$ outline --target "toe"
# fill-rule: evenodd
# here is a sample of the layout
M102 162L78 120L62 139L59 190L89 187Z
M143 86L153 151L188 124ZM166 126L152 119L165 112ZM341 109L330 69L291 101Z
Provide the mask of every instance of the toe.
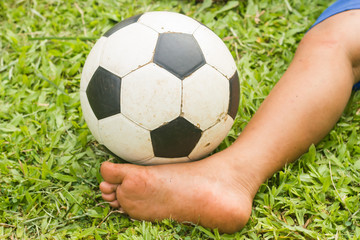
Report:
M113 193L107 194L102 193L102 198L106 201L111 202L115 200L116 200L116 196L114 191Z
M132 166L133 168L134 166L130 164L116 164L109 162L105 161L107 162L102 163L100 170L103 178L106 182L114 184L118 184L122 183L123 180L126 175Z
M118 201L116 200L109 202L109 205L114 208L120 208L120 205Z
M101 182L99 187L102 193L106 194L110 194L115 192L118 185L119 184L114 184L106 182Z

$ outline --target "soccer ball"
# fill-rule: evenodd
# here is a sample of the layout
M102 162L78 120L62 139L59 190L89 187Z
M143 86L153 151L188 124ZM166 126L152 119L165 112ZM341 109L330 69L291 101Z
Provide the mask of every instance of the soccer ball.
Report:
M202 158L214 150L227 135L232 126L238 109L239 99L239 82L236 66L231 54L221 39L209 29L194 19L181 14L169 12L149 12L126 19L119 23L105 33L96 43L87 57L82 74L80 88L80 96L83 115L89 128L96 139L114 154L127 161L137 164L148 165L191 161Z

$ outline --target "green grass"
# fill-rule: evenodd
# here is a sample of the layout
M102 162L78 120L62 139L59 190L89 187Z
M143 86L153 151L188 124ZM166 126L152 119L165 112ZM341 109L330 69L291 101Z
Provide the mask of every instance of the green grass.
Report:
M218 34L228 46L236 60L241 79L241 101L237 118L233 128L226 139L217 150L221 150L233 142L290 63L300 39L319 14L326 8L328 1L295 0L273 1L254 0L212 4L210 0L198 3L189 1L109 0L64 1L54 0L9 0L0 2L0 212L0 239L225 239L360 239L359 207L360 185L360 147L359 112L360 93L355 93L339 122L320 144L314 146L296 162L287 166L261 186L255 198L251 217L244 229L233 235L221 234L217 231L189 224L181 224L168 220L156 223L134 221L109 208L102 200L98 187L101 177L99 173L100 164L111 157L100 149L83 120L79 100L79 85L82 67L86 57L97 38L117 22L136 14L152 10L168 10L187 14L204 23Z

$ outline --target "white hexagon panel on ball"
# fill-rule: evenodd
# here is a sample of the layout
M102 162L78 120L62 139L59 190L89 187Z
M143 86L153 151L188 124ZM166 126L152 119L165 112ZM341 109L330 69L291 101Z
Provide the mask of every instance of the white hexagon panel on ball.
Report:
M147 129L152 130L175 118L180 115L181 101L181 80L179 79L169 72L153 63L151 63L129 74L122 79L121 96L121 110L123 114L140 125Z
M121 77L122 77L134 70L148 63L152 60L154 51L158 37L158 33L150 28L138 23L134 23L120 29L109 36L106 43L103 48L103 53L100 61L100 65Z
M102 143L102 140L100 136L98 125L98 120L94 113L93 112L87 98L86 92L80 91L80 97L81 105L83 116L86 121L88 127L93 135L98 141L100 143Z
M134 163L140 162L144 160L152 158L154 156L153 153L150 136L150 132L131 121L121 114L118 114L113 116L103 119L99 121L99 129L103 143L111 152L115 154L121 158L125 159Z
M204 157L216 149L216 148L223 140L227 135L232 126L232 125L234 121L229 115L226 115L216 124L203 132L201 137L194 149L188 157L192 160L196 160Z
M182 111L184 118L185 118L201 129L204 130L212 126L227 114L229 102L229 83L228 79L212 67L206 64L191 75L183 80L183 104Z
M231 78L237 70L234 60L230 52L227 47L221 39L213 32L205 26L200 26L193 34L203 52L206 62L210 65L214 67L228 78Z
M80 85L80 91L86 91L86 89L90 80L97 69L99 67L100 61L101 56L103 51L103 47L107 39L106 37L101 37L95 44L91 50L87 58L83 68Z
M201 24L195 20L185 15L173 12L157 11L159 12L149 12L144 14L139 18L138 22L139 22L155 30L160 33L168 32L172 32L185 33L192 34Z

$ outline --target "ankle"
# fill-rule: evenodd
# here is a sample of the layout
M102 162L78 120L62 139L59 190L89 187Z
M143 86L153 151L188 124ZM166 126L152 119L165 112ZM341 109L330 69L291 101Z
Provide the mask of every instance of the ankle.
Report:
M221 159L223 168L226 166L227 171L230 175L237 183L239 187L242 191L246 190L251 198L252 199L255 195L259 188L262 183L266 181L267 177L265 173L264 169L260 169L260 166L258 166L258 161L255 159L250 157L245 154L238 152L236 148L231 149L231 147L219 153Z

